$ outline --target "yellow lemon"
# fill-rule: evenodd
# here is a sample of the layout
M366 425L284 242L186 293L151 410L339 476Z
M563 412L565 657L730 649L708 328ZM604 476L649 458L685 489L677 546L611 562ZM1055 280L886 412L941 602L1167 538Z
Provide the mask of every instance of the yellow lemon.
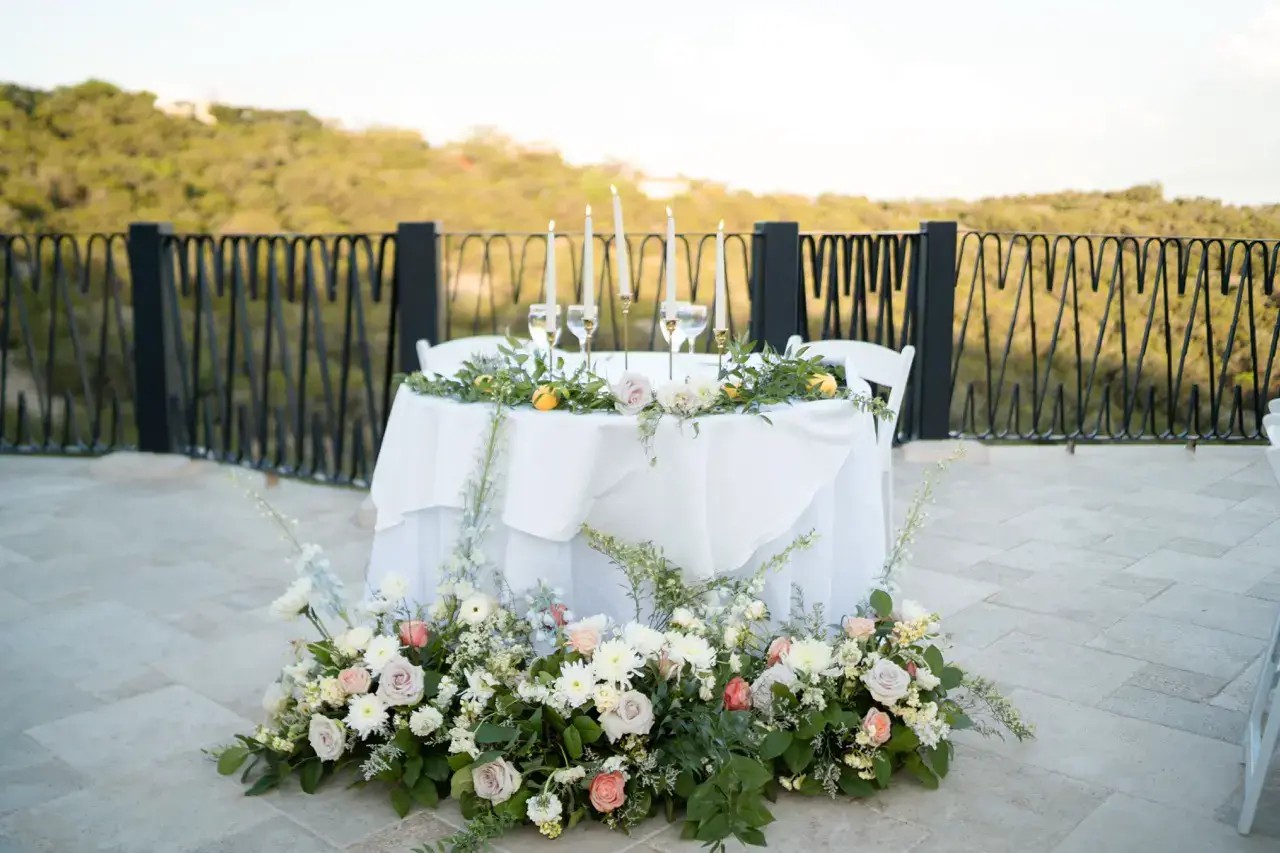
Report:
M721 387L724 393L727 398L732 401L736 401L741 398L740 385L736 383L726 383Z
M492 390L493 377L488 374L482 374L473 379L473 385L478 389L485 392Z
M825 373L820 373L811 377L808 383L809 390L815 390L824 396L829 397L834 396L837 390L837 383L836 379L833 375Z
M532 402L535 408L540 411L549 411L555 409L559 403L559 398L555 391L548 385L542 385L535 390L532 396Z

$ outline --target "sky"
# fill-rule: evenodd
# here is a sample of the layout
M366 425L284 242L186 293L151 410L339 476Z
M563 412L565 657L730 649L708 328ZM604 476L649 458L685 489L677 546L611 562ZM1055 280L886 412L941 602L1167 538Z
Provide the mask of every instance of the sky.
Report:
M755 191L834 192L881 198L962 198L1075 189L1113 189L1159 180L1170 196L1209 196L1240 203L1280 203L1280 0L948 0L827 0L648 0L644 2L369 0L218 0L0 0L5 33L0 80L45 87L96 78L178 99L204 99L271 108L302 108L352 127L387 125L418 129L433 143L462 138L477 126L493 127L520 141L554 146L575 164L621 159L658 178L685 174Z

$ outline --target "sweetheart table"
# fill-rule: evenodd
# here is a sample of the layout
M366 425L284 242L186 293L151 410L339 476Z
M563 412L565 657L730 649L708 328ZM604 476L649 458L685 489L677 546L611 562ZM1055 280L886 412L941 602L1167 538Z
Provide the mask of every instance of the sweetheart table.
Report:
M767 420L756 414L713 414L697 418L698 429L669 415L659 422L648 457L639 437L636 417L612 413L541 412L527 407L514 408L505 419L490 537L484 548L517 596L542 581L558 589L579 617L601 612L624 622L634 615L621 573L587 545L579 531L583 523L628 541L651 541L690 576L747 575L802 533L815 529L818 541L768 578L763 598L777 618L788 614L794 586L803 592L805 604L823 603L830 623L853 610L865 597L884 563L883 511L873 417L844 400L827 400L771 407ZM406 578L413 602L432 602L459 529L465 484L471 478L493 411L491 403L465 403L417 394L401 385L392 408L370 489L377 516L367 583L372 590L391 572ZM631 368L666 373L666 356L648 361L631 354ZM602 354L606 364L621 355Z

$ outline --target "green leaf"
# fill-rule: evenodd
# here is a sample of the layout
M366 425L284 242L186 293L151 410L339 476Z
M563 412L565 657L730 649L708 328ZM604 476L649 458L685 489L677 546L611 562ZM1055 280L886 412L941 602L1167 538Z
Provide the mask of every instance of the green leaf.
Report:
M974 725L972 719L962 712L957 711L949 715L948 721L953 730L971 729Z
M450 781L450 796L456 799L461 797L464 793L468 793L474 791L474 784L469 766L455 772Z
M928 789L933 790L939 787L938 777L925 765L918 754L912 753L906 756L904 767L918 779Z
M421 775L424 763L423 758L419 756L415 756L405 761L402 779L405 786L411 789L417 782Z
M392 743L404 753L409 756L416 756L420 754L421 748L420 742L415 738L410 730L406 728L404 729L399 729L393 739Z
M579 823L587 814L585 807L581 807L570 813L567 823L566 828L571 829Z
M693 820L686 820L682 827L680 839L690 841L696 840L696 836L698 828L698 823Z
M473 763L471 756L467 753L457 753L451 755L447 758L447 762L451 769L455 771L468 766Z
M274 772L268 771L253 784L245 793L246 796L255 796L260 795L278 786L280 782L280 777Z
M734 832L735 837L744 844L765 847L767 846L766 838L764 834L760 829L751 827L745 827Z
M946 777L949 767L949 756L947 744L941 744L937 747L921 749L921 754L924 764L940 778Z
M942 653L936 646L931 645L924 650L924 659L931 672L938 676L943 670L945 665Z
M412 787L411 794L413 799L426 808L434 808L438 805L439 799L439 793L435 781L427 777L423 777Z
M792 774L800 774L813 760L814 755L811 741L795 738L782 755Z
M870 782L859 777L856 771L849 768L844 768L839 779L839 787L846 795L857 798L869 797L875 795L875 788Z
M424 764L423 771L428 778L438 781L444 781L448 779L450 775L451 769L448 762L443 756L436 754L430 754L424 757Z
M686 770L681 772L677 778L675 786L675 792L677 796L683 800L687 800L691 796L695 789L695 785L694 776Z
M896 724L892 735L884 748L890 752L905 752L912 751L919 747L919 739L909 727L903 724Z
M761 827L773 822L774 818L765 804L764 797L759 793L747 793L740 797L737 804L737 812L740 818L753 827Z
M250 750L242 746L233 746L225 750L219 757L217 763L217 770L222 775L233 775L247 759L250 754Z
M887 618L892 614L893 602L891 596L883 590L877 589L871 593L869 600L870 605L879 617L883 618Z
M877 751L873 759L873 765L877 781L881 787L888 787L892 773L892 763L886 754Z
M576 727L570 726L565 729L563 736L566 751L571 758L575 760L580 759L583 753L583 747L581 735Z
M572 720L573 727L576 728L581 736L581 741L585 744L591 744L598 740L603 734L603 730L597 723L586 716L577 716Z
M518 736L518 730L509 727L499 726L486 722L482 722L475 732L475 740L477 744L485 744L506 743Z
M714 784L708 781L698 786L689 797L686 806L686 815L689 820L701 821L710 817L718 812L724 805L724 797Z
M390 790L390 797L392 805L398 815L402 818L406 816L412 807L413 800L408 790L401 786L396 786Z
M758 751L759 756L766 760L771 760L781 756L790 745L794 737L790 732L782 731L773 731L766 735Z
M740 785L742 790L747 791L762 788L772 777L772 772L757 760L746 756L736 755L731 758L722 772L726 773Z
M795 736L799 738L807 739L811 739L817 736L825 726L827 721L823 713L819 711L812 711L803 718L796 729Z
M695 836L698 841L715 841L728 837L731 827L728 815L723 812L719 812L708 819L700 823Z
M956 667L947 666L939 673L935 673L940 677L942 689L949 690L959 686L963 680L964 674L962 670Z
M323 765L319 759L312 759L302 763L299 768L300 785L303 791L308 794L313 794L318 788L323 770Z

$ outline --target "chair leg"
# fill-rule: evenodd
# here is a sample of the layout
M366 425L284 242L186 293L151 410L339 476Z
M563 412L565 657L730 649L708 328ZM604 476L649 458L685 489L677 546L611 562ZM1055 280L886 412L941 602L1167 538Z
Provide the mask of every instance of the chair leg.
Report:
M886 558L892 553L895 542L896 533L894 523L893 492L893 483L891 471L882 471L882 494L884 517L885 552Z
M1251 830L1259 800L1266 781L1269 767L1280 737L1280 688L1280 616L1277 617L1268 646L1261 659L1257 685L1244 736L1244 796L1237 828L1240 833L1247 835Z

